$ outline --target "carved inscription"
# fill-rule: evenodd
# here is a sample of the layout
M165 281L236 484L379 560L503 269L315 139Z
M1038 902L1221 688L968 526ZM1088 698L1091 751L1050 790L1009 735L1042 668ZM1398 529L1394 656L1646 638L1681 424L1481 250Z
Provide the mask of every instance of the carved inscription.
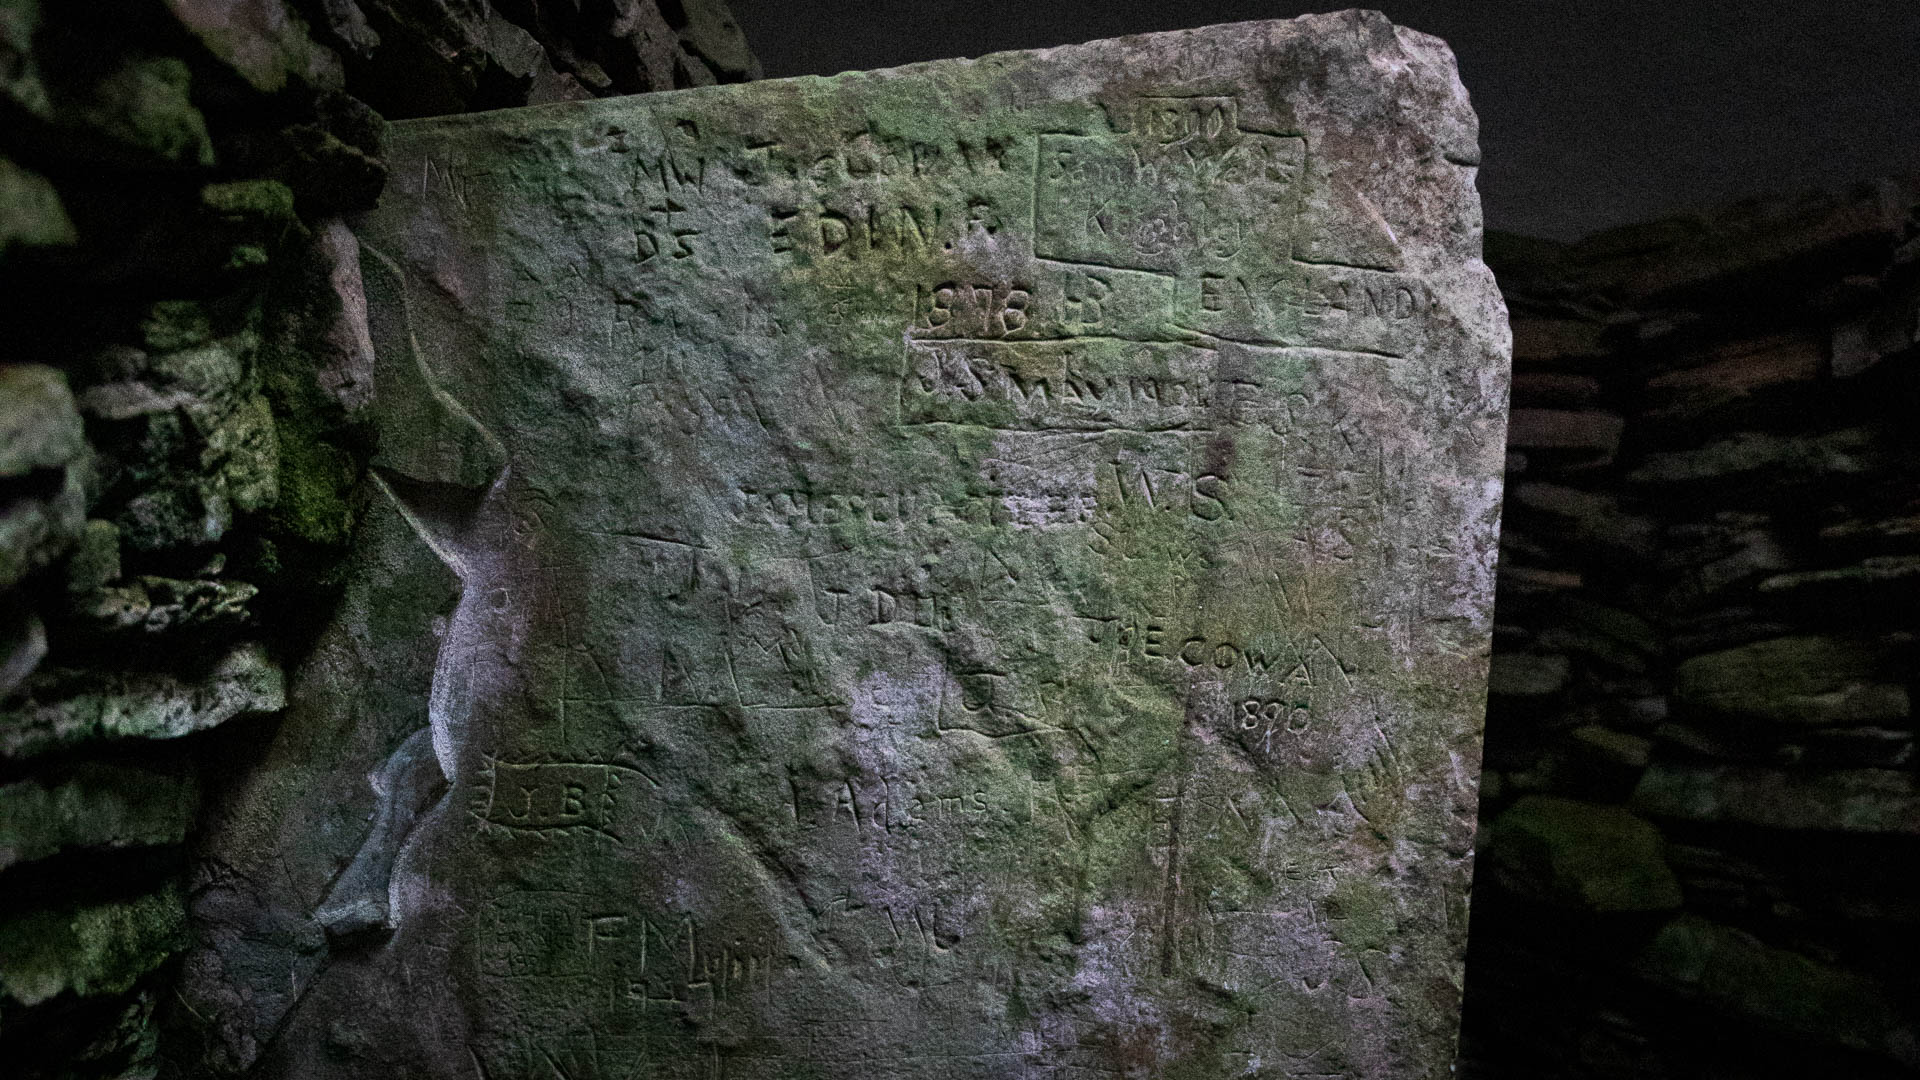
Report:
M1139 103L1141 115L1150 121L1127 142L1073 135L1042 135L1039 144L1036 252L1046 258L1169 273L1230 262L1244 255L1286 259L1306 150L1304 140L1243 133L1225 123L1233 104L1217 99L1161 99Z
M590 833L618 841L624 815L634 809L633 802L645 799L645 778L634 769L617 765L575 762L543 762L523 763L489 760L477 786L473 814L485 826L513 833L553 836Z
M988 343L916 344L909 349L909 367L902 390L902 420L911 423L964 422L1004 428L1083 430L1121 428L1145 431L1200 430L1244 421L1249 406L1258 401L1259 383L1222 371L1215 349L1112 341L1085 341L1056 344L1002 345Z
M984 199L961 203L886 204L876 203L849 203L836 207L819 203L769 211L766 227L769 253L776 255L855 260L895 254L919 255L951 250L969 238L991 238L1007 225L1003 212Z
M478 930L481 972L499 980L580 980L591 995L619 1009L696 1007L707 1013L730 997L768 993L784 964L765 935L748 937L706 924L689 913L643 913L565 893L514 893L491 903Z
M854 1076L918 1080L1248 1075L1421 1079L1445 1070L1459 947L1501 446L1495 293L1478 262L1468 116L1437 44L1350 13L822 80L771 82L394 125L390 196L363 226L387 293L369 300L384 369L429 374L384 422L379 475L396 508L360 562L401 585L351 590L371 657L434 651L429 745L456 813L429 812L393 853L392 938L318 977L336 998L254 1036L260 1045L328 1048L316 1076L454 1071L490 1079ZM422 1005L391 1020L437 1060L359 1061L348 1000L391 972ZM458 582L457 599L412 652L373 647L415 591L394 568L410 557Z

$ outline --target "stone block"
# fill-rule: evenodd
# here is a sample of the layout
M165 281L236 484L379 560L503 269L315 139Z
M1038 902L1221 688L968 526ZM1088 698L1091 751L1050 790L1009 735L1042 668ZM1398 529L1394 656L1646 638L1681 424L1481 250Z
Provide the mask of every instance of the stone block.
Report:
M1598 913L1674 910L1683 902L1679 883L1664 859L1661 835L1651 824L1621 808L1547 796L1527 796L1493 821L1489 851L1500 882L1519 892L1550 903Z
M1493 658L1489 679L1489 694L1500 697L1537 698L1558 693L1567 686L1570 676L1570 663L1566 655L1526 653L1500 653Z
M287 0L163 0L168 11L224 68L229 77L235 77L256 93L269 96L292 87L311 89L337 88L343 80L339 58L309 38L306 24Z
M1516 317L1512 322L1514 362L1517 368L1548 367L1588 367L1603 361L1610 353L1600 342L1604 327L1598 322L1583 320L1530 317Z
M15 250L71 246L77 242L77 235L55 188L46 178L19 166L0 155L0 260L5 260Z
M0 364L0 589L5 589L62 555L82 531L85 512L85 469L90 457L81 420L63 374L55 369L32 364Z
M285 706L285 684L281 670L259 643L242 643L204 663L182 663L183 672L41 670L22 689L22 697L0 712L0 757L24 758L100 740L176 738L211 728L240 716L275 712Z
M1883 261L1901 236L1916 195L1910 182L1880 180L1859 184L1846 191L1747 201L1701 218L1675 220L1667 234L1643 245L1622 246L1611 268L1595 265L1594 272L1615 282L1616 293L1630 304L1652 306L1675 304L1729 307L1796 297L1805 282L1822 280ZM1646 226L1631 226L1581 242L1590 254L1630 229L1646 231Z
M57 370L39 365L9 364L0 366L0 480L15 480L38 470L62 470L85 452L86 444L82 424L64 376Z
M1687 659L1675 669L1675 700L1698 713L1722 720L1810 726L1875 724L1903 719L1911 713L1906 686L1889 678L1887 649L1875 643L1812 635L1768 639Z
M1699 822L1750 825L1779 829L1920 835L1920 789L1910 771L1879 769L1792 771L1753 766L1656 762L1647 770L1633 796L1631 808L1649 816Z
M1809 395L1816 392L1826 366L1824 343L1808 334L1788 334L1718 346L1696 361L1648 379L1643 396L1648 407L1641 417L1649 423L1680 428L1693 437L1702 426L1731 427L1771 422L1785 426L1802 421L1809 406Z
M1226 1076L1257 1067L1412 1080L1443 1073L1452 1059L1483 692L1507 400L1504 309L1479 255L1475 125L1443 45L1371 14L1346 13L904 68L393 124L386 145L394 182L359 227L375 385L376 492L461 583L416 733L371 746L362 697L339 682L402 632L350 602L297 687L264 773L206 856L258 888L246 927L319 910L326 935L210 937L189 1001L279 1000L265 1017L220 1013L236 1058L265 1043L339 1077L469 1064L489 1075L850 1071L922 1076L1052 1070ZM364 821L339 811L340 774L370 777ZM405 977L423 1008L367 1009ZM363 547L355 580L386 571Z
M1695 612L1708 608L1727 605L1730 593L1754 586L1761 577L1794 567L1796 558L1783 537L1784 529L1765 515L1720 514L1710 521L1679 524L1668 527L1656 566L1671 576L1671 584L1663 597L1666 607L1673 612Z
M1615 495L1540 481L1529 481L1516 485L1510 494L1513 515L1525 518L1530 511L1554 525L1558 539L1582 551L1602 554L1612 560L1632 563L1649 557L1655 548L1659 525L1653 519L1624 510Z
M1608 765L1631 769L1643 769L1650 763L1653 742L1643 737L1618 731L1599 725L1585 725L1569 732L1568 736L1575 749L1592 758Z
M1860 975L1766 943L1748 933L1693 915L1683 915L1664 927L1634 961L1634 970L1652 983L1759 1026L1801 1038L1878 1053L1912 1068L1920 1066L1920 1038L1911 1020L1901 1015L1887 989Z
M1649 453L1627 477L1628 483L1690 495L1712 495L1722 506L1763 504L1791 498L1817 485L1835 485L1885 469L1888 452L1873 429L1849 428L1830 432L1780 434L1756 432L1737 433L1693 449Z
M90 762L0 786L0 870L73 848L101 850L179 844L183 840L198 803L196 778L179 770L144 765Z
M1810 618L1835 620L1857 625L1860 620L1908 626L1916 602L1920 600L1920 555L1870 556L1853 565L1777 574L1763 579L1756 585L1760 596L1789 607Z
M185 913L178 889L168 888L133 899L14 912L0 919L0 1000L17 1007L33 1007L65 993L84 998L123 994L179 951L186 943Z
M1512 389L1513 403L1516 408L1537 407L1555 409L1579 409L1592 404L1600 395L1600 381L1589 375L1558 372L1515 372Z

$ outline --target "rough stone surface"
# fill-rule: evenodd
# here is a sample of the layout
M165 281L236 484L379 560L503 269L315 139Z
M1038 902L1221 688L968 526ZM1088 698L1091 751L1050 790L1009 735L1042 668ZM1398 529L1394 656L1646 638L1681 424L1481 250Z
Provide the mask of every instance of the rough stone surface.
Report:
M1570 666L1565 655L1503 654L1490 667L1489 694L1503 697L1539 697L1560 692L1567 684Z
M15 1007L36 1005L64 994L89 997L122 993L163 962L184 943L185 927L180 897L170 889L133 899L90 904L74 910L44 909L11 915L0 922L0 1002Z
M1766 944L1742 931L1687 914L1666 925L1635 960L1636 970L1649 981L1773 1029L1828 1040L1857 1049L1884 1053L1910 1068L1920 1068L1920 1030L1888 998L1881 987L1854 974Z
M1755 767L1655 763L1642 777L1633 796L1633 806L1642 813L1702 822L1732 822L1787 830L1804 829L1883 833L1920 834L1920 788L1910 771L1887 769L1854 769L1820 773L1792 772Z
M80 418L64 376L55 369L33 364L0 364L0 494L0 589L8 588L57 557L79 534L84 516L84 475L88 452Z
M1548 796L1528 796L1511 807L1491 824L1494 868L1515 889L1554 903L1599 912L1663 910L1680 907L1682 898L1679 884L1664 860L1664 842L1654 826L1621 809Z
M724 5L716 0L604 0L589 4L527 4L510 0L321 0L303 5L313 11L322 36L339 50L355 92L390 118L410 117L687 87L758 78L760 67ZM185 7L216 6L172 0Z
M1450 1071L1471 846L1507 381L1505 312L1479 257L1475 124L1443 44L1352 12L861 74L397 124L389 132L390 189L361 231L380 503L361 523L348 599L300 675L272 747L213 814L182 993L218 1064L271 1076L1224 1076L1262 1073L1440 1078Z
M244 644L199 665L183 664L181 673L131 671L112 675L48 668L28 681L15 708L0 714L0 755L22 758L99 740L176 738L216 726L242 715L276 712L285 705L284 679L279 668L257 644Z
M1675 671L1675 698L1680 703L1719 718L1802 725L1867 724L1901 720L1910 713L1907 686L1886 680L1889 673L1903 674L1886 648L1877 643L1811 636L1774 638L1682 661Z
M180 844L184 839L197 805L196 779L175 769L85 761L65 773L38 777L0 786L0 869L75 848L102 849Z
M56 190L45 178L24 169L4 157L0 157L0 256L4 256L11 247L44 247L72 245L77 238Z

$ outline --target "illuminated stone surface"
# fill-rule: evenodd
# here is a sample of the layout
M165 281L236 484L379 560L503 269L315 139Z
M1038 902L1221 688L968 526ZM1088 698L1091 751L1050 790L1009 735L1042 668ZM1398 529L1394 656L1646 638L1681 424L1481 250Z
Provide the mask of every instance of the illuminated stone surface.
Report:
M799 79L395 125L384 203L360 226L380 451L344 612L289 690L291 709L264 761L224 794L198 889L186 1001L221 1027L213 1059L279 1076L608 1077L1445 1077L1453 1056L1504 443L1508 341L1503 305L1479 257L1475 122L1442 43L1352 12L819 79Z

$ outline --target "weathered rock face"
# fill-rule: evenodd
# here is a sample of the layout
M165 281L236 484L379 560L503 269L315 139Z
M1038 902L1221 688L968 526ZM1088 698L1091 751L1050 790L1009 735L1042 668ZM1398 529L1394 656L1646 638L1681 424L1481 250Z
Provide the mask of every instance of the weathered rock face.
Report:
M396 182L361 227L382 501L362 519L343 610L288 689L289 711L263 764L221 797L204 848L182 998L207 1027L210 1062L278 1076L920 1076L1308 1074L1438 1078L1451 1062L1471 844L1507 383L1504 308L1480 259L1474 122L1442 44L1350 13L907 68L395 125L387 149Z

